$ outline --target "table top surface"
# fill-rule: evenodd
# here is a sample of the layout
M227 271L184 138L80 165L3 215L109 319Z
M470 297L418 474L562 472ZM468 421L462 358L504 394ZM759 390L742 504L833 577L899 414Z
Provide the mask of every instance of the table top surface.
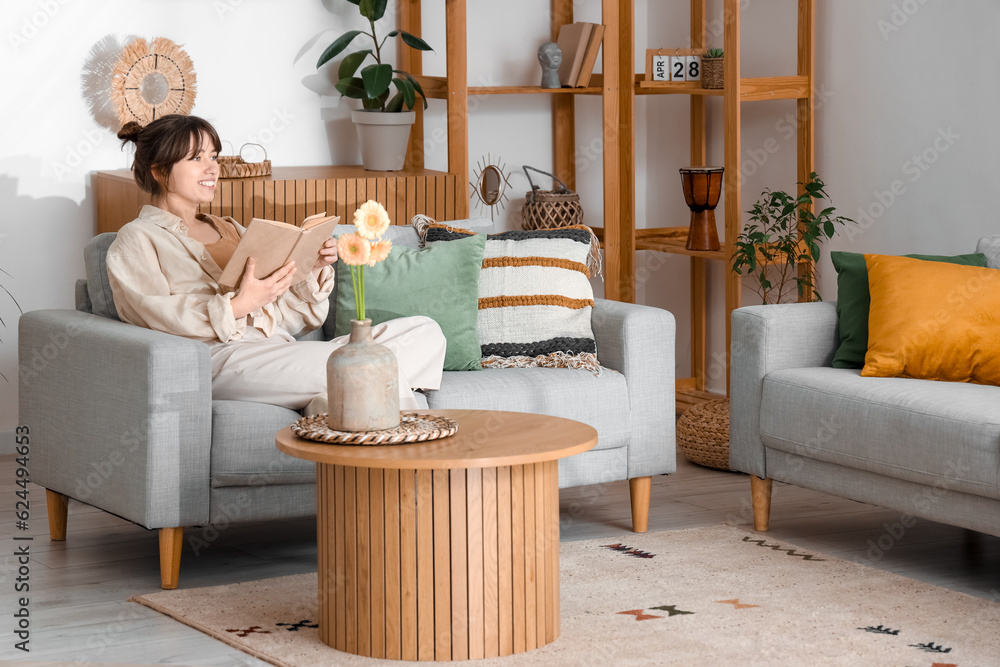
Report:
M276 433L276 445L280 451L295 457L328 464L379 469L454 469L510 466L542 462L566 457L590 450L597 444L597 432L593 427L570 419L527 413L481 410L417 410L421 413L453 418L459 425L458 432L452 436L432 441L380 446L330 444L302 439L293 434L289 426Z

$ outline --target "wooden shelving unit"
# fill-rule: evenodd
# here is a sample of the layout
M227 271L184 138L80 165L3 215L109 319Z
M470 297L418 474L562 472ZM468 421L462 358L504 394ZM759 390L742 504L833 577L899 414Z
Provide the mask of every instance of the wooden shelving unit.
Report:
M622 60L621 53L630 53L633 46L633 1L602 0L602 21L606 26L602 50L602 75L593 75L589 86L583 88L545 89L535 86L468 87L466 0L445 0L446 42L446 75L442 77L422 76L421 53L411 49L402 49L401 67L418 78L427 98L446 100L448 124L448 172L455 174L459 183L467 183L469 178L468 137L468 95L549 95L552 103L554 173L572 189L576 188L574 160L575 144L574 96L579 95L602 97L603 143L604 220L617 223L606 226L603 239L605 250L605 297L627 301L634 301L634 157L632 125L634 102L632 59ZM414 34L421 34L421 0L400 0L400 28ZM410 137L408 168L424 168L422 111L418 110L418 117ZM561 25L573 22L573 0L551 0L551 39L555 42ZM466 192L464 211L459 212L463 218L468 212L468 197Z
M728 270L728 261L742 227L740 170L742 102L795 99L798 103L797 181L806 182L814 166L814 133L812 99L814 75L814 0L798 0L797 73L788 77L741 78L740 47L740 0L723 0L725 67L725 84L722 90L701 89L698 84L647 82L642 72L635 72L635 25L634 0L601 0L602 20L606 27L602 50L602 74L594 74L587 88L550 90L529 86L468 87L466 0L445 0L446 77L423 77L419 51L402 49L402 67L419 78L428 97L447 100L449 169L460 185L468 183L468 95L548 94L552 102L553 130L553 162L556 175L574 190L576 186L574 159L576 140L574 101L576 94L602 97L604 229L596 229L605 249L605 296L610 299L635 301L635 251L642 249L691 256L691 288L692 376L677 381L677 409L717 396L706 392L707 363L706 334L708 262L726 261L726 350L730 341L730 313L741 304L741 278ZM690 165L707 165L707 98L722 97L724 124L724 228L721 250L708 252L686 250L684 227L635 229L635 161L634 112L636 95L687 95L690 99ZM706 0L690 0L691 48L706 48ZM400 28L420 35L421 0L400 0ZM573 22L573 0L551 0L551 39L555 42L561 25ZM418 120L411 135L408 167L424 168L422 113L418 111ZM457 194L456 215L468 215L468 192ZM799 270L812 271L811 265Z
M724 137L724 226L721 250L712 252L689 251L684 248L684 238L676 235L677 228L642 229L636 232L636 248L691 256L691 355L692 377L677 380L677 410L682 411L701 401L721 397L706 391L707 365L706 334L707 305L706 278L709 261L725 262L725 308L727 357L731 338L730 313L741 305L741 277L729 271L728 259L734 253L735 241L742 229L742 217L740 173L741 138L741 105L745 102L791 99L798 100L797 181L805 182L814 168L814 116L811 102L814 77L814 0L798 0L797 73L793 76L742 79L740 58L741 32L740 0L723 0L725 68L725 82L723 90L704 90L681 84L645 82L638 74L634 94L685 94L691 96L690 163L695 166L707 165L706 142L708 133L706 123L706 97L723 97ZM706 0L690 0L691 48L706 48ZM812 271L812 266L801 266L800 271ZM726 370L728 394L728 359Z

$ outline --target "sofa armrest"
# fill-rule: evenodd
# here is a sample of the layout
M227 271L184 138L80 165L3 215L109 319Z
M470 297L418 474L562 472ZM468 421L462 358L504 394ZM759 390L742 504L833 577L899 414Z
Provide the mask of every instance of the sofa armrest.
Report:
M592 321L599 361L604 366L622 373L627 381L631 413L631 436L628 457L628 479L676 471L675 410L675 321L671 312L658 308L595 298Z
M30 470L33 482L151 528L197 525L208 522L208 505L211 437L211 365L208 345L73 310L45 310L25 313L19 322L20 422L29 429L31 448Z
M770 372L782 369L830 366L839 343L835 303L814 302L744 307L732 312L730 388L730 464L733 469L766 478L764 448L760 435L760 414L764 378Z

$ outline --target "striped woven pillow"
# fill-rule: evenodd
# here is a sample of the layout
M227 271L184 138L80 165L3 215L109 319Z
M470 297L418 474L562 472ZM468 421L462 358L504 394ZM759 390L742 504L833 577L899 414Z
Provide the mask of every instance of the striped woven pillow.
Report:
M600 372L591 320L594 302L590 276L592 231L584 225L550 230L511 231L487 235L483 264L479 279L479 308L477 327L483 358L482 367L571 367ZM426 243L444 242L468 236L473 232L433 222L424 229Z

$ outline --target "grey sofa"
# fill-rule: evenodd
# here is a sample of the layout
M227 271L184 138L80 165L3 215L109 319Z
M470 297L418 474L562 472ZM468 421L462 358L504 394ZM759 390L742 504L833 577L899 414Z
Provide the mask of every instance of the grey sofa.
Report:
M277 452L273 434L301 416L296 412L267 404L212 400L210 355L205 344L122 323L116 317L103 260L114 234L95 236L85 249L87 280L77 283L77 310L45 310L26 313L20 318L20 422L31 428L33 481L47 489L53 539L65 539L67 498L74 498L160 532L162 587L175 588L184 527L315 515L315 464ZM651 476L675 471L674 396L674 318L661 309L597 299L592 318L600 362L610 370L597 376L583 370L531 368L446 372L441 389L425 394L428 408L467 408L542 413L579 420L595 427L600 439L594 450L559 462L561 487L629 480L634 531L646 531ZM411 227L395 227L391 231L394 243L416 246L418 237ZM324 329L332 330L332 313ZM323 329L310 336L324 337Z
M911 515L1000 536L1000 387L899 378L860 377L860 370L831 368L831 362L838 343L836 305L823 302L745 307L732 313L730 446L731 468L750 474L756 530L767 530L772 479L878 505ZM1000 268L1000 236L980 240L978 251L986 253L989 267Z

